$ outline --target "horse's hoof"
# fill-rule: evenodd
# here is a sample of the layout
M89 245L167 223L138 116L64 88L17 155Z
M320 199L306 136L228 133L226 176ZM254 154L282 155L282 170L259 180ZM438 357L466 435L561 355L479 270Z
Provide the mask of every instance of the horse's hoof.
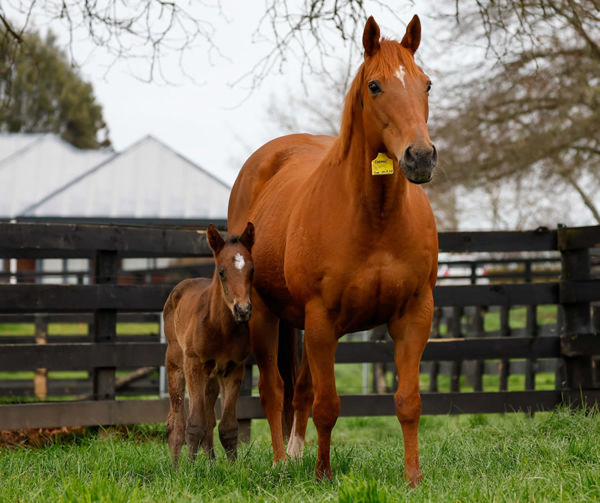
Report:
M298 436L294 436L294 437L290 439L286 452L290 459L298 459L302 458L303 454L304 446L304 440Z
M282 465L287 463L287 459L281 459L277 460L274 460L272 466L272 468L275 468Z
M419 469L411 474L405 472L404 478L408 483L409 487L414 488L418 486L422 481L423 478L422 473Z
M333 480L333 476L331 467L329 466L325 466L319 463L317 463L316 471L315 474L318 481L321 481L326 480L330 482Z

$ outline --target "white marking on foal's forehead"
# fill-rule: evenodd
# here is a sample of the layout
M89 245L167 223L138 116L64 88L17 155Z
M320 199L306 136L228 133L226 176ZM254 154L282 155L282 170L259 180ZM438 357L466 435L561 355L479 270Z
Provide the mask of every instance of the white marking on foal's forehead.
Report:
M243 256L239 253L237 253L234 258L234 265L236 269L241 270L243 269L245 265L245 261Z
M403 66L401 64L398 69L395 74L395 75L401 82L404 88L405 86L406 88L405 83L405 78L404 80L405 74L405 70Z

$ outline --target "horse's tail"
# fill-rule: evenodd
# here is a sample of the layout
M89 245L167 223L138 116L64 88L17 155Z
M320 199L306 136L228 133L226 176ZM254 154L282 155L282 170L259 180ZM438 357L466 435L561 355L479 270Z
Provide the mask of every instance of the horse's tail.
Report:
M285 438L289 438L292 426L294 412L292 404L296 379L298 363L297 338L297 331L292 325L281 319L279 326L278 363L278 368L281 376L284 382L284 403L282 421L283 432Z

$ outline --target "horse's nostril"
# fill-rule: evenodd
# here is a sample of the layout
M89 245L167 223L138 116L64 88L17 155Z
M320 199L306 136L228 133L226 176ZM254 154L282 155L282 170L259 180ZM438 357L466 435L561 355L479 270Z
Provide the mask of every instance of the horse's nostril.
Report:
M416 159L411 150L411 146L410 146L406 148L404 155L404 162L407 167L411 168L415 167Z
M434 145L431 145L431 148L416 149L411 145L406 148L403 159L405 166L410 169L425 168L433 168L437 162L437 151Z
M403 158L403 167L404 173L409 181L419 184L429 182L432 177L432 173L437 161L437 152L434 145L422 144L417 147L411 144L405 150Z

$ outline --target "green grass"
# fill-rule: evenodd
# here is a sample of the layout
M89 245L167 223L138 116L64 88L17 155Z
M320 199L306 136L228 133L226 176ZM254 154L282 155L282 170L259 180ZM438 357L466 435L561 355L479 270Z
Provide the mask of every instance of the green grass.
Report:
M194 464L184 461L178 471L171 470L162 425L138 426L126 433L102 432L68 437L43 449L9 448L0 449L0 501L129 502L209 501L230 502L246 501L435 502L515 502L596 501L600 499L600 418L598 414L561 410L555 413L541 413L529 418L522 414L423 417L420 429L421 461L424 477L423 485L411 491L402 479L403 453L400 430L396 418L341 418L334 429L332 452L333 481L317 482L314 477L316 453L316 435L311 422L304 459L272 467L268 429L264 420L253 421L252 443L241 445L238 462L229 465L219 447L215 462L201 455Z
M554 305L539 305L536 313L538 325L550 325L556 323L558 306ZM527 308L522 307L514 307L509 310L509 326L511 329L526 328ZM483 319L485 332L494 332L500 330L500 312L497 310L490 310L484 313ZM448 335L448 327L445 323L441 323L439 328L441 337ZM462 316L461 321L463 327L468 326L468 321L467 316Z
M48 323L48 335L54 336L61 335L77 335L84 336L89 334L89 326L85 323ZM143 323L131 323L125 322L123 323L117 323L117 335L159 334L159 324L151 322ZM0 336L31 336L35 335L35 327L34 323L0 323Z
M363 364L336 364L335 369L337 392L341 394L361 394L363 389ZM535 390L550 390L556 388L555 373L535 373ZM508 380L508 391L520 391L525 390L525 376L521 374L510 374ZM498 374L484 374L483 379L483 391L498 391L500 380ZM439 374L438 379L438 391L443 392L450 392L450 376ZM466 375L460 375L460 392L474 392L474 386L468 380ZM429 390L430 376L427 372L420 372L420 389L425 392ZM392 373L388 373L386 377L388 387L395 390ZM369 366L368 386L369 392L372 388L372 367ZM258 394L258 389L255 389L254 393ZM517 362L517 358L510 361Z

